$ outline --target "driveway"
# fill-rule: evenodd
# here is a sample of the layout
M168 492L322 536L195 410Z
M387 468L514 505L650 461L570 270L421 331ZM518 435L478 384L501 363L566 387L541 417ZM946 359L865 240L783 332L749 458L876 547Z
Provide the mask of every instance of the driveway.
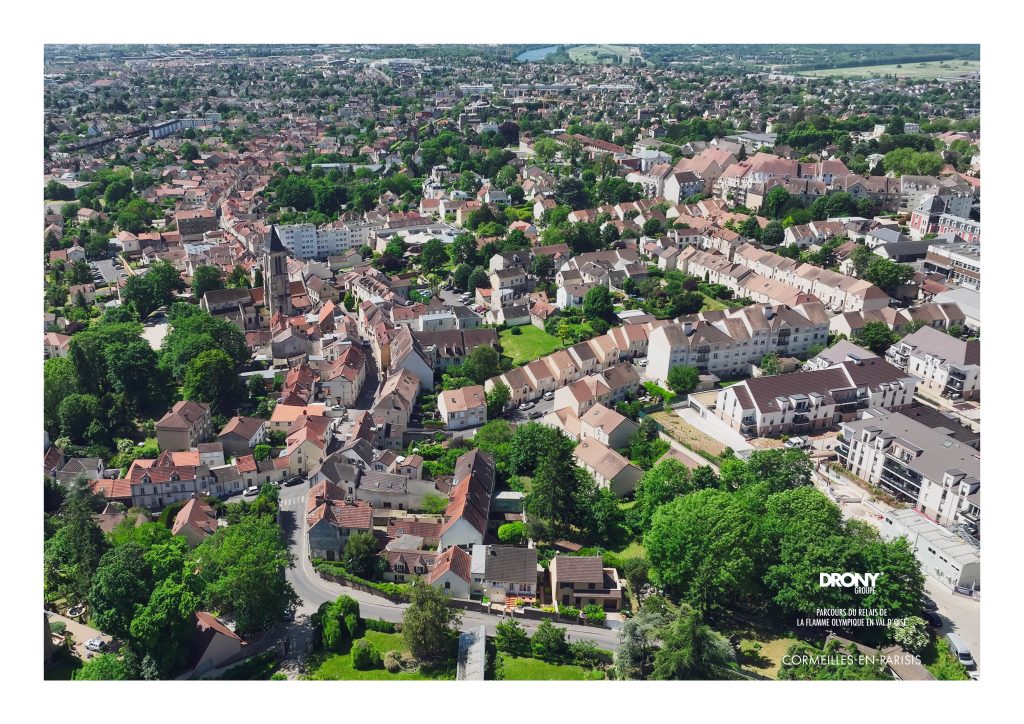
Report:
M112 637L70 618L51 612L46 612L49 622L53 623L59 621L66 625L66 630L73 636L74 650L75 654L84 661L96 655L85 648L86 642L93 638L99 638L109 645L112 641Z

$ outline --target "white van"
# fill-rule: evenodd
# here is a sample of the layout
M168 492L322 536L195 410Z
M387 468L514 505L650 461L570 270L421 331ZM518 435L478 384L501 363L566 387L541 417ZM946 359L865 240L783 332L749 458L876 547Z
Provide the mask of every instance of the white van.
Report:
M795 437L789 437L784 444L785 447L790 448L803 449L810 446L810 441L806 438L797 436Z
M969 649L959 636L954 633L947 633L946 637L950 648L957 658L967 669L971 669L975 668L976 664Z

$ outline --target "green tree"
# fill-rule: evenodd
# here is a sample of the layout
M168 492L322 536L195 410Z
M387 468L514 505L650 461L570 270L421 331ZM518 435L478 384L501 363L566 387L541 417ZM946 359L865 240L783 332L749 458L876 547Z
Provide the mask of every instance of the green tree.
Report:
M866 323L863 327L854 334L853 338L856 343L867 348L876 354L881 355L885 353L888 348L898 340L898 335L891 331L887 324L879 321Z
M911 616L899 622L894 621L888 625L888 632L891 638L909 652L913 654L921 654L930 642L930 635L928 631L926 622L918 616Z
M725 638L704 624L698 612L683 604L679 609L673 622L663 631L661 648L654 655L653 680L715 680L735 678L735 657L732 647Z
M496 533L500 542L511 545L521 545L526 541L527 537L526 527L524 523L519 521L500 525Z
M137 543L129 542L106 552L100 560L92 581L88 599L93 624L106 633L127 639L136 607L143 605L148 601L152 588L151 569L145 558L145 549Z
M427 272L432 272L441 269L449 260L448 253L443 242L437 239L431 239L424 245L419 258L420 264L423 270Z
M637 483L634 493L634 506L628 511L627 520L631 529L639 536L649 529L654 513L660 506L692 491L689 469L677 460L671 458L667 458L645 472Z
M478 266L472 272L469 276L467 282L469 291L473 292L479 288L491 289L491 282L486 270L482 267Z
M574 465L570 456L563 455L559 450L546 450L541 456L525 499L525 506L531 538L546 541L554 541L572 535L574 524L583 519L580 503L583 484L583 470Z
M565 629L554 625L547 619L541 621L530 641L533 657L552 663L559 663L564 661L568 658L569 650Z
M667 378L667 383L670 389L677 394L684 395L691 393L696 388L699 381L699 370L695 367L687 365L677 365L670 368Z
M583 310L584 314L587 318L592 320L599 319L609 321L615 318L612 298L608 288L604 286L596 286L586 292L583 303Z
M772 221L762 229L760 238L763 244L770 246L776 246L782 243L785 237L785 231L780 223L776 221Z
M469 280L473 269L467 264L462 263L458 265L454 270L452 274L452 281L455 287L462 291L470 291Z
M467 376L479 385L499 373L499 354L489 345L479 345L472 350L463 366L464 371Z
M614 669L618 680L646 680L650 675L654 666L654 659L657 648L657 642L668 619L665 612L645 604L638 613L625 621L620 634L620 645L614 656Z
M760 540L758 518L740 497L716 490L702 490L679 498L657 509L653 516L651 526L643 537L655 582L678 593L700 613L705 614L713 612L751 592L759 563Z
M832 639L821 650L807 643L794 643L787 651L777 678L784 680L891 680L891 675L885 672L880 662L871 658L862 656L860 651L852 644L844 649L837 639Z
M868 264L862 275L864 279L879 287L888 293L894 293L900 285L907 283L913 277L914 271L910 265L896 263L876 255Z
M509 619L497 624L495 630L495 644L498 651L513 657L529 657L531 653L530 637L522 626L514 619Z
M770 219L780 219L791 202L791 198L789 192L782 186L776 186L768 191L763 200L760 211L766 217Z
M206 292L224 288L224 282L221 277L221 272L218 267L210 265L201 265L195 269L192 279L192 286L193 296L197 303L201 301Z
M359 577L369 580L375 580L380 577L383 559L378 556L379 547L373 533L359 532L351 534L346 544L341 560L346 570Z
M491 391L485 393L488 418L492 419L501 415L504 411L509 402L511 393L507 385L501 382L496 382Z
M80 479L73 482L68 488L57 519L57 529L53 536L46 541L44 547L44 586L49 596L66 598L75 602L84 601L90 591L93 576L107 547L103 534L93 519L93 497L86 482Z
M403 616L402 638L406 646L417 660L432 662L446 659L451 655L461 618L457 610L452 607L447 596L442 590L431 585L420 579L416 579L411 586L410 595L410 603Z
M194 630L194 617L200 606L200 599L182 579L182 575L178 573L163 579L153 591L146 604L137 609L130 627L131 640L140 652L150 657L162 676L171 674L184 664L190 639Z
M764 355L761 360L759 365L763 374L766 375L777 375L780 371L780 364L778 352L773 351Z
M195 564L204 602L213 609L234 615L239 633L243 636L261 631L278 621L283 611L298 601L297 596L285 577L285 569L292 565L293 560L280 535L280 530L275 521L262 517L246 517L236 524L220 529L201 543L193 552L192 560Z
M229 414L244 396L240 381L236 372L234 361L222 350L207 350L198 355L188 364L183 383L183 394L186 399L190 400L210 403L214 414Z
M75 393L66 397L59 403L58 414L62 434L75 442L82 442L85 437L86 431L90 424L98 419L101 414L99 399L92 395Z
M61 424L59 414L59 406L64 399L78 392L78 379L73 362L69 357L58 357L44 361L44 380L43 399L44 425L53 440L60 436ZM75 419L72 423L77 424L79 420Z
M75 194L74 190L52 178L44 187L44 200L59 200L70 201L75 198Z
M73 679L77 681L120 681L129 679L128 673L124 664L115 654L108 653L95 656L84 663L82 667L73 673Z

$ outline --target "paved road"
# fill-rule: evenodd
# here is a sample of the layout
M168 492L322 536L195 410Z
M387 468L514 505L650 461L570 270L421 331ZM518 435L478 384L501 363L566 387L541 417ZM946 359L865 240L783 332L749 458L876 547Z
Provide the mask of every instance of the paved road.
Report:
M295 557L295 566L286 570L286 577L302 600L297 612L296 621L289 625L286 635L292 653L300 653L306 650L311 633L307 618L324 602L333 600L343 594L350 596L359 602L362 617L377 618L393 622L401 621L406 605L393 603L384 598L326 581L316 574L308 557L304 514L307 483L288 488L283 488L281 494L281 526L291 551ZM573 625L564 625L569 641L588 640L607 650L616 650L619 644L619 635L616 631ZM473 611L462 611L462 630L471 630L483 624L490 635L495 634L495 626L503 620L501 616L485 614ZM539 622L520 619L520 623L530 634L535 630Z
M980 673L980 601L953 593L948 586L929 575L925 575L925 590L938 606L938 612L944 623L938 630L939 636L954 631L962 638L971 651ZM876 509L886 510L890 507L877 500L868 504L864 502L847 502L840 505L844 518L861 520L879 529ZM849 497L855 500L861 498L866 502L870 495L843 477L837 481L827 480L836 495ZM816 472L815 477L815 484L824 491L826 487L826 479Z

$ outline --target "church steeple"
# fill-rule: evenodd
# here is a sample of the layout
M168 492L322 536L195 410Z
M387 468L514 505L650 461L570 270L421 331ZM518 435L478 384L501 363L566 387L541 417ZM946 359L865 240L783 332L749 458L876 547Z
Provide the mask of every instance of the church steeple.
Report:
M263 257L264 301L272 317L279 312L284 316L290 316L292 311L287 268L287 250L281 241L275 226L272 225L270 234L265 244Z

